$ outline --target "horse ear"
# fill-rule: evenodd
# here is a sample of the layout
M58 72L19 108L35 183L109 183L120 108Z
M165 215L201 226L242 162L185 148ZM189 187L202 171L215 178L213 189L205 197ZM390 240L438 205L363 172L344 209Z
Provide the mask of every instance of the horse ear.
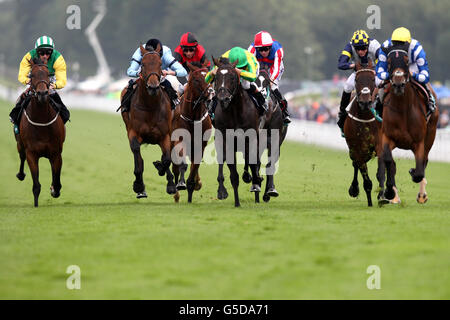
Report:
M33 60L34 59L28 59L29 64L32 66L35 64Z
M368 59L368 68L373 69L373 64L371 59Z
M186 63L190 71L194 71L199 69L198 67L194 65L189 62Z
M141 45L140 46L140 50L142 55L144 55L147 50Z
M207 67L209 62L207 58L205 58L204 62L202 64L202 68L206 68Z
M160 43L158 43L154 51L158 53L160 53L162 49Z
M215 66L219 66L219 64L218 60L213 57L215 56L212 56L212 60L213 60Z
M237 60L234 62L230 64L234 67L232 68L236 68L237 65L239 61Z

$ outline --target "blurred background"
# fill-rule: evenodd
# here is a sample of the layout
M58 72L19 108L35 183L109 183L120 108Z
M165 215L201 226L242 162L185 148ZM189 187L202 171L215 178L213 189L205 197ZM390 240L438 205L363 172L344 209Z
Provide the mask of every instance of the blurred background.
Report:
M0 97L14 101L23 87L16 81L20 61L26 52L33 48L35 40L42 35L49 35L54 39L56 47L64 56L68 67L68 84L61 94L69 107L85 107L111 111L119 105L119 92L127 83L126 71L132 54L140 43L145 43L149 38L156 37L173 50L178 44L182 34L189 31L195 33L199 41L205 48L209 57L219 55L234 46L248 47L259 30L267 30L283 45L285 56L285 69L281 89L289 100L292 117L323 123L335 123L343 82L350 73L337 70L338 57L356 29L364 29L381 43L390 37L392 30L399 26L410 28L413 37L421 42L427 54L432 82L437 93L442 111L439 127L446 128L449 121L450 97L450 68L447 60L450 49L450 1L434 0L427 1L403 0L394 2L357 0L344 0L333 2L322 0L245 0L185 0L181 1L169 0L126 1L114 0L81 1L59 0L0 0ZM367 29L367 21L372 13L366 11L370 5L378 5L381 11L381 29ZM67 8L74 5L79 7L79 29L68 29L67 20L74 22L73 11ZM90 24L93 30L86 33Z

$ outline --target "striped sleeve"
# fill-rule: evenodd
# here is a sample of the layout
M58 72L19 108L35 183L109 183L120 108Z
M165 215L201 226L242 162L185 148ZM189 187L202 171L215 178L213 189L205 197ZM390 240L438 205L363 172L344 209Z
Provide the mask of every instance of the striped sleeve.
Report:
M64 59L62 55L60 55L55 62L53 66L55 73L56 82L55 83L57 89L61 89L64 88L67 82L66 68L66 64Z
M281 64L284 56L284 53L283 48L279 48L275 54L275 57L272 71L271 80L274 81L278 78L280 71Z
M18 81L23 84L26 85L29 80L29 78L28 76L31 70L31 66L30 62L31 58L31 54L28 52L23 58L21 61L18 76Z
M246 80L253 82L256 80L257 76L256 72L257 72L258 67L258 63L254 55L252 54L248 51L246 51L246 54L248 62L248 70L242 70L240 76Z

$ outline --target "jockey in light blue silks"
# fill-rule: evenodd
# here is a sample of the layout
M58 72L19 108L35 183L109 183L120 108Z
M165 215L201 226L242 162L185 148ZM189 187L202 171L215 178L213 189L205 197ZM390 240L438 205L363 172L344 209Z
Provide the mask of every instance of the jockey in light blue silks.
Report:
M145 44L145 49L151 51L158 51L160 55L162 63L162 74L164 77L170 75L177 77L187 77L187 72L183 66L173 57L170 48L163 46L158 39L151 39ZM127 75L134 78L138 77L141 70L141 64L142 56L140 48L139 46L134 53L131 60L130 65L127 71ZM160 83L163 87L169 96L171 101L172 108L173 110L178 102L178 96L172 85L168 79L166 79ZM131 78L127 91L123 97L122 102L122 112L128 111L130 107L131 96L133 92L133 87L135 80Z
M430 78L428 64L425 51L419 41L411 38L411 34L409 30L403 27L401 27L394 30L390 39L384 42L380 51L379 58L376 68L377 77L382 80L389 80L390 78L388 67L387 52L393 49L405 50L408 54L409 70L413 79L420 84L427 92L429 96L429 101L428 105L430 113L436 110L434 95L431 92L430 83L429 85ZM382 112L383 88L378 91L378 96L375 102L375 109L381 116Z

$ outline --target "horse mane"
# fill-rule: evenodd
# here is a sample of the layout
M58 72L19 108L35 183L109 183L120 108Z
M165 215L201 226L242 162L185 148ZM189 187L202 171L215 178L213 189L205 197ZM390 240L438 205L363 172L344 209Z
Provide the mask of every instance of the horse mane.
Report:
M224 57L220 57L218 61L221 65L231 65L231 63L228 58Z

